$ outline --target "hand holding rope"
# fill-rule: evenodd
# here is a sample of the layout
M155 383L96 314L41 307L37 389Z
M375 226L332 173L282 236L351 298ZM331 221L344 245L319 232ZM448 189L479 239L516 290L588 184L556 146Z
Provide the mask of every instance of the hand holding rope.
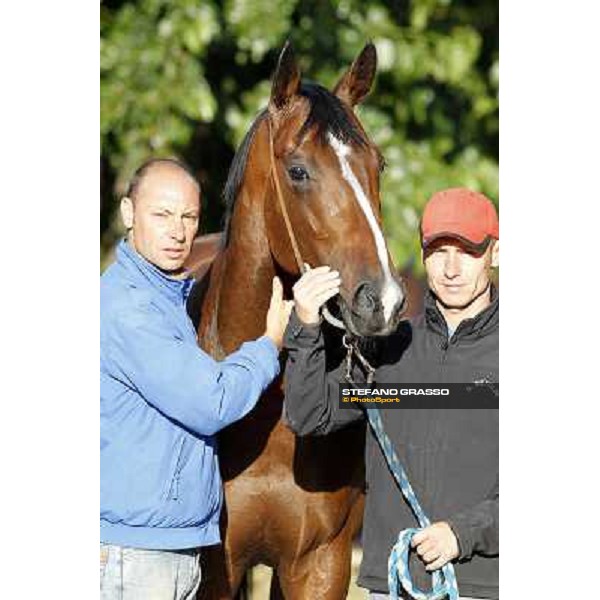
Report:
M432 572L432 590L428 592L421 590L413 583L409 569L409 555L413 536L431 523L422 508L413 490L406 473L384 429L379 409L371 406L364 406L368 422L383 453L391 473L419 523L420 528L408 528L401 531L390 553L388 561L388 584L390 597L394 600L399 600L402 588L416 600L442 600L448 596L448 600L459 600L458 587L453 564L448 562L440 569ZM367 385L372 385L375 370L359 350L355 340L344 335L343 343L347 350L346 363L346 378L351 384L356 385L351 376L352 366L352 358L356 357L367 373Z

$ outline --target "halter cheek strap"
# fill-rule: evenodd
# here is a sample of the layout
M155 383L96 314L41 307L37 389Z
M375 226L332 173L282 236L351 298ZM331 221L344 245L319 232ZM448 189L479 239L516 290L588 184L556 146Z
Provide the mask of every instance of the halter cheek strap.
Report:
M301 274L302 274L306 271L293 230L287 209L284 201L275 161L273 141L273 132L270 118L268 119L269 135L270 167L270 172L273 178L274 184L280 207L291 243L295 258Z
M268 122L269 132L270 171L273 179L277 197L297 264L301 275L307 270L304 262L301 256L295 235L290 220L281 189L281 185L276 167L273 143L273 135L271 122L269 118ZM332 325L340 329L345 330L346 328L343 322L331 314L328 308L324 305L322 308L323 317Z

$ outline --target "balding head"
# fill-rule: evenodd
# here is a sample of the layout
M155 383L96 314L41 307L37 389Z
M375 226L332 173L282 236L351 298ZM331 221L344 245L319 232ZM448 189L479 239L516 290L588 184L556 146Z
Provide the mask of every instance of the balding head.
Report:
M132 177L125 195L135 202L145 181L153 176L159 177L163 176L180 177L190 180L196 188L199 196L201 192L201 187L198 181L190 169L183 163L175 159L169 158L152 158L143 163L134 173Z
M124 224L128 230L128 242L147 260L174 278L183 274L182 267L189 254L194 237L197 231L200 214L200 187L196 179L186 166L173 159L153 159L143 164L135 173L129 186L127 195L121 200L121 212Z

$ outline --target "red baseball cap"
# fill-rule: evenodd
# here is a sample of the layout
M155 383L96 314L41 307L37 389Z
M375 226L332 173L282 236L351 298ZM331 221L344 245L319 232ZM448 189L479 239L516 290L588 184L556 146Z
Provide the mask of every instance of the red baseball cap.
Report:
M480 248L487 244L488 238L499 239L499 224L497 212L492 202L483 194L464 188L451 188L435 193L426 204L421 221L421 239L422 247L426 248L433 240L445 237L457 238L468 245Z

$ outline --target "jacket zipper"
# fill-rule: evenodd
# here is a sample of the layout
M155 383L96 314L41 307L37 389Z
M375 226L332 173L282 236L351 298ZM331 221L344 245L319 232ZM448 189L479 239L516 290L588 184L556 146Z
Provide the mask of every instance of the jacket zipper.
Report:
M439 364L440 362L440 370L443 378L444 371L444 367L446 362L448 352L450 347L454 342L454 335L451 339L446 333L444 340L440 346L441 354ZM441 379L442 381L445 379Z
M444 381L444 368L448 346L448 341L447 336L439 346L441 353L439 361L440 369L440 381Z

